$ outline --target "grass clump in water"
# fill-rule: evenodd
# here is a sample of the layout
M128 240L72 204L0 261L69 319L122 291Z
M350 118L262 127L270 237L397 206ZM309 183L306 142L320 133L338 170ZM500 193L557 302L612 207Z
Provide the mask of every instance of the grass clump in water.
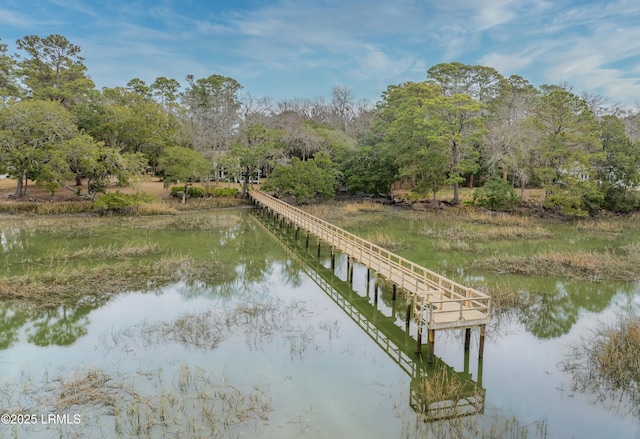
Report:
M391 235L384 232L378 231L367 235L365 239L371 242L376 245L392 252L405 249L408 247L405 241L396 239Z
M233 307L214 308L198 313L187 313L171 321L146 323L130 328L124 328L112 334L105 344L108 349L116 348L131 349L132 344L141 342L143 348L153 347L165 344L175 344L201 350L214 350L229 336L237 331L244 332L247 343L251 349L258 349L259 343L277 333L284 333L289 342L294 342L298 331L291 323L297 317L307 312L301 302L286 303L279 299L271 299L267 301L240 303Z
M112 264L104 264L93 267L82 267L70 268L63 265L52 271L33 271L21 276L0 277L0 299L11 300L28 303L36 307L56 307L66 305L75 306L106 303L113 295L129 291L150 291L182 280L186 282L205 281L217 275L218 266L208 263L200 262L181 256L170 256L155 261L123 262Z
M426 227L419 231L418 235L426 237L431 237L445 239L453 241L482 242L509 240L526 240L545 239L554 237L550 230L540 226L534 226L515 225L511 226L506 226L486 228L486 227L472 229L465 227L437 228Z
M100 437L144 438L151 437L212 438L240 436L246 429L268 421L271 410L271 398L256 383L248 390L235 386L227 378L218 379L204 369L191 367L183 364L175 374L167 380L162 369L145 371L140 371L129 377L110 375L101 368L89 368L70 372L47 373L41 382L9 382L0 389L0 404L15 413L49 413L52 407L59 413L80 413L81 424L48 424L45 428L61 437L93 437L97 431L101 431ZM23 425L23 429L28 432L37 427L42 434L40 425Z
M634 254L618 255L612 252L601 253L580 251L572 253L549 252L531 256L515 256L493 257L476 262L475 266L501 274L510 273L532 276L565 276L577 280L593 281L614 280L631 281L640 279L640 265Z
M636 414L640 414L640 317L631 314L619 316L612 324L603 325L595 331L591 338L583 339L573 346L568 358L563 364L564 371L571 373L573 380L573 390L594 394L601 401L609 400L620 407L626 402L631 403L631 408Z

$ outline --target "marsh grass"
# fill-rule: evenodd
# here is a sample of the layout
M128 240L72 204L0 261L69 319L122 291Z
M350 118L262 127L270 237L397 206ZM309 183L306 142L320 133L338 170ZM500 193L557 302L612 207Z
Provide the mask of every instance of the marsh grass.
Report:
M237 207L249 205L249 201L247 199L232 197L214 197L212 198L191 198L184 204L178 199L173 199L167 200L163 203L168 207L177 211L194 211L215 209Z
M494 439L524 439L535 437L543 439L547 437L547 429L545 420L524 425L515 417L509 418L485 414L485 391L473 383L464 381L459 375L448 370L444 367L440 367L412 385L412 401L416 414L413 419L403 421L402 438L463 439L481 438Z
M388 233L380 231L376 231L369 234L365 236L365 239L387 250L394 252L394 251L403 250L408 248L408 244L403 240L396 239L395 237Z
M575 223L573 229L577 231L583 231L592 232L600 234L602 233L607 234L621 234L624 230L624 226L620 221L614 220L602 219L597 220L581 220Z
M500 274L511 273L532 276L564 276L576 280L583 280L595 282L606 280L613 280L632 281L640 279L640 266L638 262L637 255L632 253L620 254L611 251L601 252L594 252L579 251L571 253L550 252L529 256L496 256L477 261L474 266Z
M61 437L75 437L79 432L79 428L91 432L101 431L100 437L122 437L126 438L149 437L214 438L235 437L246 431L268 421L271 410L271 399L261 388L260 383L256 383L246 390L233 384L225 377L217 378L204 369L183 364L175 373L167 379L162 369L139 371L131 377L111 375L99 368L89 368L73 371L47 372L41 380L35 381L22 380L5 384L0 390L0 398L3 408L10 408L17 413L50 413L52 408L59 413L82 413L82 426L58 424L47 425L47 429L57 431ZM23 426L29 432L29 426Z
M449 252L473 252L480 250L476 247L470 246L467 242L457 239L453 240L449 240L441 239L435 245L436 250L440 251Z
M54 215L88 213L92 211L92 204L90 201L46 202L12 202L0 203L0 212L12 214Z
M359 224L363 214L372 213L387 214L391 209L387 206L370 201L344 202L333 201L325 203L300 206L301 209L317 217L329 222L339 222L344 220L348 217L356 217ZM351 220L354 218L348 218Z
M617 316L614 322L600 325L589 338L584 338L579 342L573 345L571 351L562 365L564 371L572 374L573 390L594 395L598 401L605 402L615 405L620 409L627 409L640 416L640 317L631 314Z
M93 266L71 267L63 265L47 271L31 271L24 275L16 276L0 277L0 299L29 303L37 308L57 307L67 305L77 306L102 304L109 300L112 296L129 291L150 291L180 281L191 282L208 280L217 277L218 265L196 261L190 258L174 255L153 261L123 262Z
M427 377L421 378L412 388L412 402L417 411L425 415L425 420L455 417L467 409L466 404L481 404L484 399L484 391L472 383L464 381L458 374L454 373L443 366L437 368ZM472 408L472 412L478 412L481 406Z
M530 217L513 215L504 213L490 213L474 210L465 211L463 215L457 215L457 218L469 223L488 225L511 226L529 227L537 224L537 220Z
M157 243L151 243L139 244L126 243L121 246L112 244L104 246L98 246L90 245L79 249L73 250L69 248L61 248L46 257L46 260L60 262L77 259L104 260L127 259L159 254L167 250ZM41 260L32 259L31 262L38 262Z
M480 242L486 242L506 240L526 240L547 239L553 237L552 232L542 226L506 225L507 226L495 227L470 228L458 226L443 228L439 228L425 227L418 232L419 236L445 239L455 241Z

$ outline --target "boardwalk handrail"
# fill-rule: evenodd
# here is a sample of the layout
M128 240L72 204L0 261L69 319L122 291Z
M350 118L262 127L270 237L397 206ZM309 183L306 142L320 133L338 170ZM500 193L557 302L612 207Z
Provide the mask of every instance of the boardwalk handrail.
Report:
M464 286L351 233L273 197L253 187L248 194L252 199L284 218L309 232L338 250L349 255L355 260L366 265L385 278L414 295L427 295L427 302L436 302L436 298L432 301L428 295L435 291L442 292L438 300L462 302L466 310L475 310L481 312L484 320L488 319L490 314L490 296L472 288Z

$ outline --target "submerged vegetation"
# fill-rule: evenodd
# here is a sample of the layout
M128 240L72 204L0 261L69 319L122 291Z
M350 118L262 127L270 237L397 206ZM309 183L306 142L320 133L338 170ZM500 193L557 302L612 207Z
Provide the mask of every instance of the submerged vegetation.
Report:
M302 302L286 303L278 298L268 298L260 302L244 302L231 307L212 308L202 312L184 314L171 321L150 322L132 327L121 328L104 340L106 349L131 349L135 345L141 344L143 348L152 348L165 344L176 344L189 348L204 350L213 350L233 333L243 332L250 349L258 349L260 343L276 334L292 340L297 337L299 328L293 326L294 317L299 317L308 313Z
M77 370L50 371L40 380L25 379L6 383L0 390L0 405L7 411L14 413L49 413L52 407L57 413L76 413L80 422L61 423L47 426L51 429L58 430L60 437L94 437L98 432L101 437L161 437L202 438L217 438L234 437L250 427L256 428L268 420L271 412L271 399L258 381L249 388L238 387L225 377L218 377L202 368L182 364L174 376L166 376L161 367L149 370L140 370L129 376L109 373L103 369L94 367ZM40 425L19 425L21 431L14 431L18 438L23 432L37 432Z

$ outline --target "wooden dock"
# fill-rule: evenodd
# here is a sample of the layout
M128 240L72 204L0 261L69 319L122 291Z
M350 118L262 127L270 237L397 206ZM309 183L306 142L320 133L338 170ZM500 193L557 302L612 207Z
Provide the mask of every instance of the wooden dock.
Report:
M427 330L429 335L429 344L433 355L436 330L466 328L465 341L465 349L469 350L470 336L470 328L480 327L480 340L479 357L483 355L485 328L490 320L491 297L472 288L466 287L340 228L254 188L249 191L249 196L256 205L266 209L299 229L306 230L308 243L309 233L318 238L318 247L322 241L331 246L332 258L336 250L347 255L349 263L357 262L392 283L394 291L400 287L412 300L412 309L414 318L418 327L418 352L421 348L423 330Z

